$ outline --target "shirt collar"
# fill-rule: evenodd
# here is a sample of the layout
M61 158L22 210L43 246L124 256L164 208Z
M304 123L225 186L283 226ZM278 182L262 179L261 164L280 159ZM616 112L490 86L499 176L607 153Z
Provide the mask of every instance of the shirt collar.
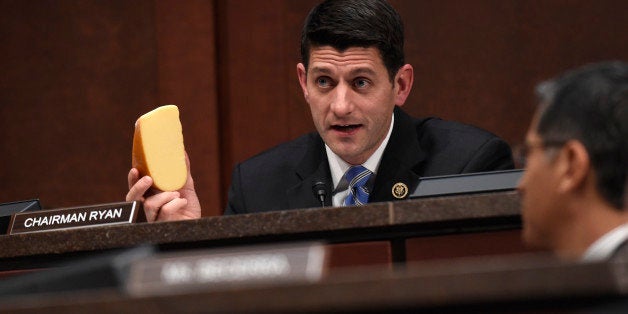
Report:
M605 260L611 257L616 250L628 237L628 223L620 226L614 229L607 233L597 240L587 249L582 257L582 261L589 262Z

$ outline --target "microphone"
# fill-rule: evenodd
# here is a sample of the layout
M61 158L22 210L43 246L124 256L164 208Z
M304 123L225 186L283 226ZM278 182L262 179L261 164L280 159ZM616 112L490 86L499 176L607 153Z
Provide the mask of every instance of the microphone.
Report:
M315 196L320 202L322 207L325 207L326 191L326 185L324 181L320 179L318 179L314 181L312 188L313 192Z

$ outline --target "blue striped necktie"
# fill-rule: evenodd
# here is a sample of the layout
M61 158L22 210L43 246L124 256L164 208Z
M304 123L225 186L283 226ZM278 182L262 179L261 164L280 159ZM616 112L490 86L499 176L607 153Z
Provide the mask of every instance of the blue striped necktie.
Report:
M361 205L368 203L369 196L369 192L366 186L368 180L372 173L372 172L362 166L353 166L346 172L345 176L349 184L349 193L345 199L344 206Z

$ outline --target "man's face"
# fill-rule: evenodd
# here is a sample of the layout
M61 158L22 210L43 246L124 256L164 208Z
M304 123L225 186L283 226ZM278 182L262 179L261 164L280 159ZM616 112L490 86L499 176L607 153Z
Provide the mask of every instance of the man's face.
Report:
M307 74L302 63L296 67L305 98L309 105L314 123L320 135L333 152L350 164L360 164L366 161L383 141L388 131L395 105L402 105L408 93L399 98L399 85L391 82L386 68L376 48L362 48L354 47L341 52L329 46L311 48Z
M518 187L521 197L523 228L523 238L526 243L535 247L553 249L557 240L557 235L561 234L560 230L565 220L569 219L569 215L565 210L557 191L558 183L554 174L557 167L553 153L555 148L543 146L543 141L535 130L531 127L526 136L526 169Z

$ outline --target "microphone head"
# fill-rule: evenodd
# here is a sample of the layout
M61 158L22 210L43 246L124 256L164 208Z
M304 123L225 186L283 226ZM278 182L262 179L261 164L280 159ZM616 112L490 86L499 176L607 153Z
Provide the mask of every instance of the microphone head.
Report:
M326 195L326 185L324 181L322 180L316 180L313 182L312 189L314 193L317 197L322 195Z
M322 207L325 207L325 202L327 190L325 181L321 179L317 179L313 181L312 190L314 194L314 195L320 202Z

